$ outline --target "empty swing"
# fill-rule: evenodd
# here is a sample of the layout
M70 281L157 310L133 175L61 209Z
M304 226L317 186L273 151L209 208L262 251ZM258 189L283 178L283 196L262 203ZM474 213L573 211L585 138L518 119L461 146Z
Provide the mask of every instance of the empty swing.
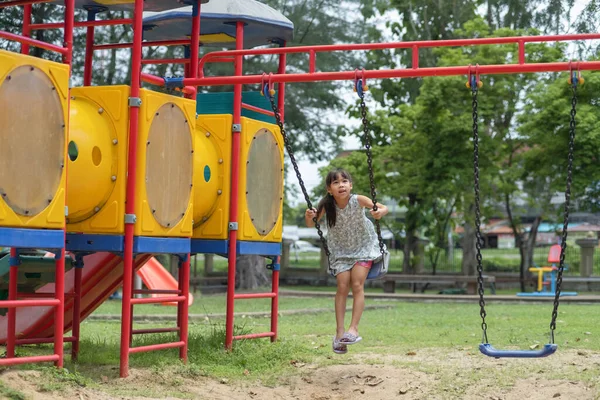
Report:
M567 178L565 196L564 216L561 245L560 259L557 276L555 297L550 326L550 341L541 350L500 350L495 348L488 342L483 283L483 274L481 248L483 242L480 229L479 169L478 126L478 103L477 98L478 90L482 85L478 72L470 74L469 79L466 85L472 92L473 128L474 154L474 181L475 203L476 251L478 278L479 301L483 335L482 342L479 346L480 352L490 357L501 358L538 358L548 356L556 352L558 345L554 343L554 334L561 290L562 276L563 272L567 239L567 232L569 217L569 207L571 190L573 157L576 126L575 118L576 114L577 95L576 91L578 83L583 84L584 81L579 71L571 70L568 82L572 88L572 107L570 115L570 129L568 155Z
M371 198L373 202L373 210L377 210L376 191L373 172L371 148L371 138L369 130L369 122L367 118L366 107L364 100L364 91L368 90L364 80L364 70L360 78L358 69L355 75L354 90L358 95L361 101L361 111L364 134L363 138L367 155L367 159L371 192ZM264 82L264 78L266 74L263 74L263 81L261 94L268 98L270 101L275 118L283 138L284 143L296 174L297 179L302 191L308 208L312 210L313 206L303 181L295 158L294 153L283 125L280 112L274 98L275 92L272 82ZM388 272L390 255L384 246L379 220L375 220L375 225L378 238L381 256L374 260L366 279L371 280L383 277ZM327 257L329 263L331 254L328 248L327 243L320 226L315 215L313 220Z

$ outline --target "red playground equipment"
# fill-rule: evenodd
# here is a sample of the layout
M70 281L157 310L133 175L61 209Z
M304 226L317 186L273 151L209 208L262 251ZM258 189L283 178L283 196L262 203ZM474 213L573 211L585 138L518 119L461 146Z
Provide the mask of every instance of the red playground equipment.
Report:
M21 54L0 51L0 138L21 150L12 153L0 152L0 228L0 246L10 247L7 299L0 301L0 308L8 309L6 317L0 317L0 336L6 346L6 357L0 360L1 366L50 361L62 368L65 342L71 342L73 360L79 351L80 322L122 285L123 291L120 354L120 376L128 376L130 354L176 347L182 360L187 360L190 255L204 253L219 254L229 259L225 348L231 349L234 340L267 337L276 341L281 243L283 184L283 137L285 83L350 80L361 96L369 79L465 75L471 91L477 92L483 75L546 72L569 72L577 83L582 71L600 70L600 61L527 63L526 44L531 43L600 39L600 34L588 34L285 47L292 40L293 26L282 14L255 0L188 0L186 8L174 0L131 0L127 2L97 2L93 0L64 0L64 21L60 23L31 24L32 5L47 0L8 0L0 3L0 7L24 7L22 35L0 31L0 38L21 43ZM419 49L436 47L495 45L516 44L516 63L503 65L472 65L420 68ZM318 53L337 51L370 51L399 48L412 50L412 68L378 70L318 71L315 63ZM117 48L131 48L131 80L128 86L92 87L93 51ZM157 253L179 255L178 290L133 290L133 274ZM239 294L235 292L236 257L249 254L260 255L271 260L272 286L268 293ZM237 299L271 298L271 326L268 332L234 336L234 304ZM177 326L172 328L136 330L132 328L134 304L177 303ZM225 105L231 112L208 114L200 110L198 87L233 86L233 101ZM74 28L87 28L83 88L70 87ZM133 27L132 43L95 44L94 27L123 24ZM244 75L244 57L278 55L278 70L254 75ZM176 59L142 59L142 48L152 46L184 46L187 56ZM132 348L132 335L176 331L178 341ZM156 76L141 71L146 64L185 64L185 76L172 78ZM244 97L243 86L256 84L273 102L273 112L249 103ZM16 345L54 343L52 355L15 357ZM33 29L63 29L65 42L61 47L31 38ZM286 73L286 55L304 54L309 59L307 72ZM206 76L204 66L216 62L233 62L233 76ZM28 55L31 45L62 54L62 65ZM40 106L50 116L39 119L26 112L15 112L12 103ZM96 14L108 10L131 11L131 18L96 20ZM50 276L50 282L21 280L20 269L35 268L39 276ZM141 88L143 82L172 89L178 93L164 94ZM200 45L234 49L210 52L199 58ZM86 21L74 21L75 7L88 11ZM247 111L264 116L275 124L244 116ZM49 157L44 157L50 142L60 144ZM95 189L108 188L91 201ZM256 49L246 48L269 44L277 47ZM15 82L25 86L27 90L14 90ZM44 257L45 251L55 254L55 259ZM97 174L106 166L106 179ZM293 154L289 155L300 178ZM152 295L134 299L135 294ZM84 169L84 163L97 166ZM49 271L48 262L56 264Z
M561 252L561 244L556 244L551 246L548 253L547 262L549 265L529 267L529 271L537 274L537 286L535 292L521 292L517 293L517 296L526 297L555 297L557 290L557 276L559 268ZM569 292L561 291L560 296L576 296L578 292ZM562 270L567 270L567 265L565 264Z

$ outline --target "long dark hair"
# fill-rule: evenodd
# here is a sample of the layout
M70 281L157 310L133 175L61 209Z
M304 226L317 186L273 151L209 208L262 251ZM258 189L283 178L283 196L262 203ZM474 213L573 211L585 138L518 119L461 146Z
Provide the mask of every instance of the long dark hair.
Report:
M331 194L327 193L324 198L322 198L318 204L317 211L318 216L324 208L327 220L328 227L334 227L336 223L336 215L335 200ZM336 179L347 179L351 182L353 181L349 172L340 168L330 171L327 175L325 181L327 189Z

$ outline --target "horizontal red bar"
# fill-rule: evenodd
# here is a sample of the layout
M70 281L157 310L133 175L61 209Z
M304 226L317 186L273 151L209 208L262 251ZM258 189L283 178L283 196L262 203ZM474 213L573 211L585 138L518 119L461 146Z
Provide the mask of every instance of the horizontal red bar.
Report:
M105 20L83 21L78 21L74 23L74 27L79 28L83 27L100 26L125 25L130 25L133 23L133 19L116 19L114 20ZM31 24L30 27L31 30L51 29L60 29L64 28L64 23L43 23L39 24Z
M159 46L167 46L186 45L190 44L190 40L184 39L182 40L174 40L154 41L150 41L142 42L142 47ZM94 50L101 50L114 49L129 48L133 47L133 44L129 42L130 43L118 43L98 45L94 45Z
M145 59L141 60L142 64L189 64L191 60L187 59L176 58L173 58L169 59Z
M16 297L22 299L37 298L54 298L56 294L52 293L18 293ZM75 297L75 294L71 293L65 293L65 298L71 298Z
M177 342L167 343L135 347L130 348L129 351L130 354L144 352L159 350L173 348L179 348L184 346L186 344L182 341Z
M135 290L134 289L133 294L173 294L177 295L180 294L180 290L171 290L151 289L138 289L140 290Z
M246 293L244 294L238 294L234 295L234 299L247 299L266 298L272 298L276 297L276 293Z
M244 103L242 103L242 108L259 113L270 116L274 116L274 113L271 111L265 110L255 106Z
M164 296L166 297L154 298L135 298L131 299L131 304L156 304L170 302L180 302L185 301L185 297L183 296Z
M477 70L481 75L488 74L501 74L569 71L572 66L579 70L600 70L600 61L592 61L590 62L577 62L572 64L568 62L519 64L497 65L467 66L439 67L408 69L368 70L364 71L365 79L410 78L433 76L455 76L466 75ZM273 74L270 78L272 83L311 82L341 80L353 80L356 75L354 70L345 72L324 72L289 74ZM209 77L192 79L188 78L184 79L184 85L203 86L209 86L243 84L260 84L263 80L263 75L247 75L243 76Z
M177 332L181 331L179 327L176 327L172 328L152 328L146 329L132 330L132 334L147 334L162 333Z
M251 339L262 338L267 337L271 337L275 336L275 332L266 332L264 333L251 334L234 336L233 338L234 340Z
M59 356L55 354L56 355L37 356L33 356L10 358L4 358L0 359L0 366L5 366L25 364L33 363L46 362L54 362L59 360Z
M51 51L53 51L64 55L68 53L68 49L41 41L3 31L0 31L0 38L15 41L24 44L26 44Z
M45 3L50 1L48 0L11 0L13 1L0 2L0 8L4 8L8 7L32 4Z
M30 339L17 339L15 343L17 344L15 345L20 345L39 344L54 343L54 338L32 338ZM62 340L65 342L73 342L77 341L77 337L66 337Z
M151 74L145 73L141 73L141 80L144 82L153 84L159 86L164 86L165 83L163 78Z
M295 53L306 53L342 51L380 50L405 48L454 47L476 45L487 45L519 43L548 42L582 40L591 40L600 39L600 33L581 34L511 37L503 37L464 39L440 40L416 41L377 43L329 45L305 46L255 49L222 51L211 52L203 56L200 62L202 64L213 58L227 56L232 57L238 55L245 56L275 54L277 55Z
M40 306L38 307L51 306L58 306L61 302L57 299L49 299L47 300L8 300L0 301L0 308L10 308L29 307L33 307Z

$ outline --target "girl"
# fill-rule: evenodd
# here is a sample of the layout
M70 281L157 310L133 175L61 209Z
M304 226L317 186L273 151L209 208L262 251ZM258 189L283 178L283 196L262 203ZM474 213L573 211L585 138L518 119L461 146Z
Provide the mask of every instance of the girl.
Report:
M337 169L328 173L326 180L327 195L319 203L317 209L307 209L305 213L305 220L308 227L315 226L313 219L317 215L317 222L325 212L328 226L327 242L330 253L329 264L329 273L337 278L337 290L335 300L335 306L337 333L333 340L333 351L339 354L344 354L348 351L346 345L354 344L362 340L358 333L358 324L364 309L364 284L370 268L375 260L381 257L377 234L372 223L366 216L363 208L369 208L373 218L379 219L388 213L388 208L377 202L377 210L373 212L373 201L367 197L351 193L352 189L352 180L350 174L342 169ZM345 331L344 322L346 303L350 287L352 288L353 298L352 318L348 331Z

